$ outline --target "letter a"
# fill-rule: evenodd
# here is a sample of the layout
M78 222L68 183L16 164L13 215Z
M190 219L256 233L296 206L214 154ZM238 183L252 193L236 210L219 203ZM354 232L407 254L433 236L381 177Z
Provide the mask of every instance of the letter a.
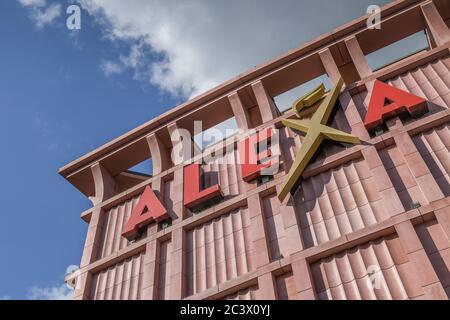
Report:
M165 219L169 217L168 213L159 200L151 188L147 186L144 191L139 200L139 201L133 210L130 217L123 230L122 236L130 240L134 238L138 233L141 228L145 226L154 221L158 222Z
M365 127L369 130L380 125L384 119L397 115L402 112L406 111L410 114L413 115L426 110L427 106L426 100L422 98L384 83L378 80L376 80L373 88L372 95L365 121Z

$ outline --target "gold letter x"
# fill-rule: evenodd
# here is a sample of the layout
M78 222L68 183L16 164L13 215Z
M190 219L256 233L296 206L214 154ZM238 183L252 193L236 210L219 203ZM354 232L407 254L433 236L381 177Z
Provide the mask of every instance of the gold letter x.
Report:
M285 182L278 196L282 202L298 183L301 176L309 162L325 139L331 140L339 142L356 144L359 143L359 138L355 136L338 130L331 127L326 126L332 110L341 91L343 84L342 77L336 85L328 94L310 120L294 120L288 119L281 121L284 125L292 129L300 131L306 134L299 152L288 174ZM296 114L300 117L299 112L303 108L311 106L324 97L324 86L322 84L312 92L295 101L292 108Z

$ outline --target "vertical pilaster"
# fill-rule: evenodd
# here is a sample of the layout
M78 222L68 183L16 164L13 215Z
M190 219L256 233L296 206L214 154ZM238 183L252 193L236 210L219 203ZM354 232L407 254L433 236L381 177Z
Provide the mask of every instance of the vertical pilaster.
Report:
M276 300L277 298L275 283L275 282L274 278L271 272L268 272L258 277L258 283L259 289L258 300Z
M297 299L302 300L317 300L317 296L315 290L313 286L313 280L309 265L306 259L301 259L296 261L292 263L292 270L295 281L295 283L297 294Z
M288 250L288 254L291 255L303 250L304 246L299 227L300 224L297 220L297 216L295 210L294 200L292 196L288 196L280 205L280 214L281 212L283 222L285 235L287 242ZM281 190L282 184L276 186L278 194Z
M368 64L367 60L360 46L356 37L353 36L345 40L345 43L352 60L359 74L361 79L363 79L371 75L372 71Z
M159 248L158 241L155 239L146 244L144 260L144 269L142 285L142 291L141 300L153 300L157 299L158 285L156 281L158 277L159 271Z
M164 181L160 178L154 178L151 183L151 187L161 202L162 204L163 202ZM149 224L147 228L147 237L151 236L157 233L158 231L158 223L152 222L154 223Z
M386 218L394 216L405 211L404 207L383 164L375 146L368 146L361 151L364 158L370 170L373 177L379 193L380 193L383 200L385 211Z
M251 128L250 119L248 114L247 111L243 105L238 92L236 91L229 95L228 98L229 101L234 115L235 116L238 128L245 131L249 130Z
M446 24L442 18L432 0L420 6L429 32L435 45L438 46L444 45L450 41L450 31Z
M100 243L101 225L101 221L103 217L102 208L95 208L92 213L88 228L87 233L86 239L80 264L80 269L84 268L95 260L97 256ZM90 284L92 276L88 271L81 273L79 277L76 280L76 288L74 294L74 299L89 299L90 291Z
M259 194L253 194L248 197L248 207L252 209L249 210L250 216L251 240L253 242L254 252L254 258L256 269L260 269L270 263L270 249L267 242L268 237L265 225L265 220L262 208L260 196ZM268 272L258 277L259 294L258 299L272 300L276 298L276 294L273 276L270 272Z
M339 80L340 80L341 76L340 72L329 48L325 48L319 52L319 56L321 60L327 74L334 86Z
M415 179L426 199L430 202L444 198L444 194L443 194L425 162L407 131L405 129L401 121L398 117L385 121L394 139L396 145L402 154L408 167ZM422 203L422 205L429 204L427 203Z
M76 280L76 284L73 297L73 300L88 300L90 297L90 290L91 286L92 274L88 271L84 271L78 276Z
M185 210L183 202L183 197L184 187L183 189L184 181L184 172L182 166L174 171L173 186L173 192L171 193L172 207L173 213L177 216L176 219L173 219L172 224L174 225L182 221L185 217Z
M171 300L180 300L184 297L185 293L185 281L186 277L185 273L186 259L186 248L185 233L184 228L180 227L172 231L172 245L170 278L170 296L169 294Z
M435 271L415 230L410 220L395 225L395 229L399 237L401 243L409 259L412 263L416 271L416 276L424 291L426 299L435 300L447 299L446 294Z
M111 197L115 194L116 181L108 171L107 169L103 167L100 163L96 163L91 166L91 171L93 176L95 188L95 196L91 197L90 198L94 206L102 202Z
M248 205L251 210L249 210L250 215L251 237L251 241L253 242L255 253L255 262L256 268L260 268L270 263L270 250L267 239L268 239L267 230L265 226L265 219L264 214L262 209L261 200L259 194L253 194L248 197Z
M447 236L447 237L450 241L450 207L446 207L435 211L435 216L438 222Z
M152 133L146 137L150 152L152 160L152 174L157 175L169 168L171 163L170 156L167 149L164 145L159 138L156 133Z
M87 235L83 251L82 259L80 264L80 268L82 268L94 261L97 256L99 246L101 229L101 221L103 217L103 211L99 208L95 208L92 213L88 228Z
M261 80L258 80L251 85L259 107L261 115L262 122L265 123L270 121L278 116L279 112L272 98L267 92Z

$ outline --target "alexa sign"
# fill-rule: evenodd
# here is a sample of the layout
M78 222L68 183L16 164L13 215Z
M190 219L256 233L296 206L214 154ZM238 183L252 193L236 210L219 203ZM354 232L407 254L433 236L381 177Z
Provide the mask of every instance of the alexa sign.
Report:
M282 201L291 193L296 190L305 169L324 140L329 140L346 143L355 144L359 143L359 138L355 136L328 126L327 124L335 106L343 85L341 78L331 91L327 93L323 84L308 94L298 99L293 103L292 108L299 119L287 119L282 121L284 125L292 129L305 133L305 138L293 164L277 197ZM385 120L404 112L414 116L427 110L427 104L426 100L377 80L374 84L368 109L364 122L367 129L372 130L382 125ZM259 144L263 144L267 146L274 134L272 129L268 128L262 133L255 134L241 141L238 145L242 177L245 182L251 182L267 174L264 170L273 165L274 158L271 153L270 148L260 148ZM129 239L135 238L143 227L153 222L157 222L167 219L169 215L161 202L151 188L147 185L123 230L122 235ZM200 164L194 163L184 166L183 204L186 208L192 209L201 205L210 200L221 197L222 193L219 184L203 188L201 181L202 177ZM300 112L320 102L313 116L309 119L301 119Z

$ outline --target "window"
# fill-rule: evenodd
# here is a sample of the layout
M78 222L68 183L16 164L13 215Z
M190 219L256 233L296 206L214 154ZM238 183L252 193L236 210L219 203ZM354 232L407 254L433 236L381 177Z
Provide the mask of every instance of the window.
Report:
M283 112L291 108L293 102L300 97L308 93L313 90L323 82L327 90L328 90L332 87L331 82L328 77L325 73L324 75L318 77L302 84L284 93L279 95L274 98L275 103L280 111Z
M127 171L131 171L131 172L150 176L152 173L152 163L151 159L146 159L146 160L128 169Z
M366 56L369 66L375 71L394 63L398 61L421 51L429 49L429 44L426 35L424 31L419 32L414 34L371 53Z

